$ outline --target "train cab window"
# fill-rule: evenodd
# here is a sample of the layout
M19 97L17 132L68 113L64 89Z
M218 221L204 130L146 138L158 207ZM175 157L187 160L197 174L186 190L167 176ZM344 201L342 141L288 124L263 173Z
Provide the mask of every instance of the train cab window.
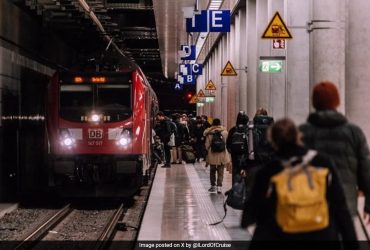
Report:
M61 85L60 90L60 112L62 117L68 120L77 121L81 121L81 115L84 115L93 105L93 86L89 85Z
M97 88L98 89L97 94L98 105L102 110L106 109L107 111L108 109L115 110L131 110L131 86L129 85L120 85L108 84L106 85L98 85Z

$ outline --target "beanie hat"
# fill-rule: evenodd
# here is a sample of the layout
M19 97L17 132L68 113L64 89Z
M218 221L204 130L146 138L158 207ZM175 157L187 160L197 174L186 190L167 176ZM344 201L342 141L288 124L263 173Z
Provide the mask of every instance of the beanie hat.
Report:
M339 106L340 100L339 94L336 86L332 83L328 81L324 81L317 84L315 86L313 90L313 94L312 99L313 105L316 110L334 110Z

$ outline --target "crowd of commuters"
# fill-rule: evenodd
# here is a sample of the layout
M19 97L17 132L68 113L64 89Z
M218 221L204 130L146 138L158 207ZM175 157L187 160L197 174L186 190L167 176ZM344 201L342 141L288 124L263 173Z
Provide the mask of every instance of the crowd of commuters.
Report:
M312 100L315 111L308 116L307 122L298 127L288 117L275 122L263 108L259 108L251 121L244 111L238 113L235 125L228 131L216 117L210 125L206 116L189 117L185 115L173 114L172 121L160 112L157 117L159 122L155 131L164 143L165 167L169 167L172 159L172 163L182 163L181 145L191 144L194 149L196 161L203 159L210 168L210 193L221 193L225 166L232 162L232 184L237 179L244 178L248 191L242 218L242 227L257 224L252 241L267 240L326 240L350 242L357 239L354 223L358 219L357 204L359 191L365 195L365 205L363 209L365 223L370 223L370 154L364 133L359 127L349 122L345 116L337 111L341 98L334 83L322 82L314 86ZM359 246L352 242L352 244L344 244L345 249L355 249ZM171 135L175 135L175 143L169 145ZM171 158L171 147L174 152Z

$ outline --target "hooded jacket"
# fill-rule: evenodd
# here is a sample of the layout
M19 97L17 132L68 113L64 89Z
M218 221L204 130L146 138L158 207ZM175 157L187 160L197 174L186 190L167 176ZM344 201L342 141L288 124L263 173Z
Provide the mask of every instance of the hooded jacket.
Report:
M365 211L370 214L370 154L366 139L361 129L357 126L348 122L346 118L338 112L333 110L325 110L310 114L306 123L300 126L300 129L303 133L303 139L306 146L317 150L321 153L325 153L333 160L345 193L347 204L352 215L356 215L357 209L357 199L358 189L362 190L365 195Z
M208 128L204 131L204 136L206 137L205 142L205 146L208 153L207 156L206 161L211 165L224 165L230 162L230 157L225 147L225 151L221 152L214 152L210 149L212 140L213 134L216 131L221 131L225 144L226 144L226 141L228 134L227 130L222 126L210 126L212 127Z

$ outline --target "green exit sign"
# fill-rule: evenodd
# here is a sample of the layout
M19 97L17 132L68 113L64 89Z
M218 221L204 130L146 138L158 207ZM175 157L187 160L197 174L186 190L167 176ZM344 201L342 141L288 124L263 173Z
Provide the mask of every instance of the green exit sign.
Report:
M283 65L283 61L281 60L260 60L259 65L260 72L267 73L278 73L282 72Z

